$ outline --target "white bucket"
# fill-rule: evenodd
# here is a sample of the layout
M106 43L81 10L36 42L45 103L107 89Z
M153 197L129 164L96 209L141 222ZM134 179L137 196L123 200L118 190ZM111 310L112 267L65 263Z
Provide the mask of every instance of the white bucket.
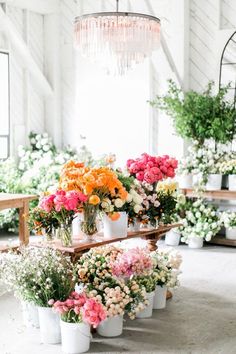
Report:
M165 240L165 244L167 245L174 246L178 246L180 241L180 233L177 232L173 229L171 230L170 231L166 233Z
M191 175L181 175L183 176L179 176L178 179L179 188L182 189L191 189L193 186L193 176Z
M126 212L119 212L120 216L118 220L114 221L113 221L105 214L103 217L103 224L104 228L103 230L104 234L104 238L109 238L107 239L121 237L119 238L125 237L123 238L127 237L128 225L128 217Z
M189 248L195 249L199 249L203 247L203 238L201 237L190 237L188 243Z
M104 337L116 337L121 335L123 331L123 316L119 315L116 316L108 318L100 323L97 328L97 330L98 334Z
M226 239L232 240L236 240L236 227L230 229L226 228Z
M33 304L29 302L23 301L21 303L22 307L22 311L23 321L24 325L28 328L33 328L31 327L38 328L39 328L39 321L38 308Z
M149 304L141 311L137 313L136 318L141 319L148 318L152 317L153 308L153 304L155 292L150 292L152 293L146 293Z
M167 287L164 285L165 286L161 286L157 285L155 289L155 294L153 304L153 309L163 309L167 306L166 305Z
M236 191L236 174L231 174L233 175L229 175L228 178L228 185L229 185L228 189L231 191Z
M211 191L217 190L221 190L222 184L222 175L220 174L209 174L208 179L206 185L206 190Z
M89 350L90 344L90 340L91 336L90 331L90 327L88 324L84 323L68 323L61 320L60 322L61 330L62 351L65 353L70 354L78 354L83 353Z
M39 318L40 328L40 334L41 342L45 344L56 344L61 343L60 319L59 314L53 312L52 308L46 307L38 307Z

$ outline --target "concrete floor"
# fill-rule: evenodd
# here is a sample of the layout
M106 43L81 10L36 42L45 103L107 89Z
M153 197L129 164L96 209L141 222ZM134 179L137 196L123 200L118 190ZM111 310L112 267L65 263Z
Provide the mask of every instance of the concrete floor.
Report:
M126 320L123 336L113 339L105 339L95 335L91 344L90 353L150 353L206 354L236 354L236 249L213 246L205 247L201 250L190 250L185 246L178 247L183 257L183 273L181 277L181 287L176 291L172 300L168 301L167 308L163 310L156 310L152 319L130 321ZM18 303L11 294L5 294L0 297L0 354L61 354L61 349L59 345L53 346L39 344L39 335L38 330L28 330L22 327L20 307Z

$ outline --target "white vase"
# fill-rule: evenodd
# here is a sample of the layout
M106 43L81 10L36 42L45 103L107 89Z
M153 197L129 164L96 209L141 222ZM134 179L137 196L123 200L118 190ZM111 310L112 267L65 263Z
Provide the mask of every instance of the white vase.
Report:
M203 247L203 238L201 237L190 237L188 243L189 248L195 249L199 249Z
M167 288L164 284L164 286L161 286L157 285L155 289L155 294L153 304L153 309L162 309L166 307L166 300L167 292Z
M68 323L61 320L60 322L61 330L61 334L62 350L64 353L71 354L76 354L83 353L89 350L90 344L90 340L91 336L90 331L90 327L88 324L84 323Z
M220 174L209 174L206 185L206 190L208 191L221 190L222 184L222 175Z
M232 174L228 176L228 189L231 191L236 191L236 174Z
M39 321L38 308L33 304L29 302L23 301L21 303L22 307L22 311L23 321L24 325L28 328L33 328L31 327L38 328L39 328Z
M40 334L41 342L45 344L56 344L61 343L60 319L59 314L53 312L52 308L44 307L38 307L39 317L40 330Z
M104 237L109 239L112 238L116 238L118 237L123 238L127 237L128 227L128 217L126 212L119 212L120 216L118 220L114 221L113 221L105 214L103 217L103 222L104 230L103 228Z
M167 245L174 246L178 246L180 241L180 233L179 233L173 229L171 230L170 231L166 233L165 240L165 244Z
M97 328L97 330L98 334L104 337L116 337L121 335L123 331L123 316L119 315L116 316L108 318L100 323Z
M189 175L185 175L179 176L178 180L179 188L182 189L191 189L193 186L193 177L190 173Z
M226 239L232 240L236 240L236 227L230 229L226 228L226 235L225 233Z
M148 318L152 317L153 309L153 304L155 293L156 292L150 292L152 293L147 293L147 298L149 303L144 309L137 313L136 318L141 319Z

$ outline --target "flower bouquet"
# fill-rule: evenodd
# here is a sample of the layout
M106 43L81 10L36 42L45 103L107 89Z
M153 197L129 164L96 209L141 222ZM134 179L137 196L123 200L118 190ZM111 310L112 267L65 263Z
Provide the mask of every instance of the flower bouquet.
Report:
M37 235L45 235L47 241L51 241L53 238L53 231L57 229L58 229L59 225L58 219L54 217L52 213L45 211L45 210L38 207L34 207L36 208L31 209L28 214L27 219L28 226L31 231L35 231Z
M53 303L53 307L56 312L60 314L61 320L60 324L61 328L62 342L62 346L63 352L70 353L80 353L85 352L89 349L90 343L90 326L93 326L95 329L100 323L100 322L105 320L107 315L104 306L100 302L93 298L88 298L86 294L82 293L72 292L70 296L64 301L57 301Z
M60 187L66 191L73 190L83 193L87 197L87 201L83 205L83 217L84 219L81 224L82 231L89 237L97 232L96 218L99 210L102 210L102 204L110 201L111 199L125 201L127 193L121 182L119 180L115 172L107 167L93 168L86 167L81 163L75 163L74 161L70 161L63 167L60 182ZM112 218L113 214L113 211L111 207L109 214Z
M138 181L147 183L152 185L159 181L160 181L168 177L175 178L175 171L178 165L177 159L172 158L167 155L161 157L157 157L151 156L146 153L143 153L140 158L134 159L129 159L127 162L127 168L130 174L135 177Z
M57 220L60 226L60 236L63 246L70 246L72 243L72 232L71 228L73 219L78 211L80 211L83 205L87 200L87 196L80 192L74 191L69 191L67 192L63 190L57 190L55 193L47 195L42 198L39 203L39 208L41 208L44 212L48 213L53 220Z

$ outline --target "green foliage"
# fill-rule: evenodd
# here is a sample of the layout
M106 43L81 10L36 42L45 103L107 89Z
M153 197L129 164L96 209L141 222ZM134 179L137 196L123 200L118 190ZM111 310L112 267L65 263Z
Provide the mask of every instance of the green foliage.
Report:
M94 162L92 156L85 146L82 146L81 150L77 153L70 147L66 147L62 150L56 148L51 139L47 133L39 134L32 132L29 135L29 146L19 146L18 151L18 160L10 159L4 161L0 161L0 192L9 193L17 193L34 194L38 195L43 192L54 186L58 183L60 172L63 164L65 164L68 160L73 159L77 161L85 162L91 166ZM0 228L9 231L16 232L18 225L18 218L17 211L13 209L5 210L0 212ZM38 202L37 200L31 203L31 207L35 207Z
M229 86L220 89L217 95L213 95L212 91L214 83L210 82L204 92L200 93L194 91L184 92L176 86L176 84L170 79L168 93L164 96L157 96L154 101L150 102L153 107L156 107L164 111L173 118L174 124L177 134L184 138L196 140L202 143L207 139L213 139L218 143L227 143L233 140L236 130L235 119L236 121L236 112L233 104L225 100L225 96L229 88Z

